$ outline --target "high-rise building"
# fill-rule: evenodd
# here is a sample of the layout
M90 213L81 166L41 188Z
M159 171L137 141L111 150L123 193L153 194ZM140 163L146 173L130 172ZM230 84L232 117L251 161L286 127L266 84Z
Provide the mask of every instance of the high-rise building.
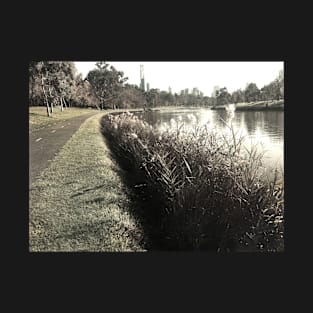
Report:
M214 86L213 88L212 97L215 98L216 96L216 92L220 89L219 86Z
M144 66L142 65L140 65L140 87L144 92L145 88L144 73Z
M147 91L151 90L150 89L150 86L148 82L146 85Z
M199 91L198 88L194 87L196 88L193 88L192 94L195 96L198 96L199 95Z
M187 87L185 90L185 95L188 95L189 93L189 89Z
M172 94L172 90L170 86L169 87L169 93Z

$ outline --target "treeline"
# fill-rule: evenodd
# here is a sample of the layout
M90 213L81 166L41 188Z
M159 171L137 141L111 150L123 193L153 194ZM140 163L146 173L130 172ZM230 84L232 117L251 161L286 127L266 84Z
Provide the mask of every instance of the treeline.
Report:
M258 101L280 100L284 98L284 83L283 72L280 72L279 76L272 82L259 89L255 83L248 83L245 89L239 89L231 93L228 92L227 87L217 89L211 97L205 96L201 93L196 94L188 92L188 89L183 90L180 94L174 94L164 91L160 91L157 89L152 89L149 91L143 93L148 107L163 106L171 105L176 106L200 106L206 107L211 106L213 107L233 103L246 103Z
M83 80L81 74L78 75L74 62L41 61L42 62L30 62L29 69L29 105L34 106L46 106L48 116L51 116L55 107L59 105L61 111L72 106L85 107L98 107L99 104L91 85L85 80Z
M41 61L39 62L30 62L29 69L29 106L39 105L47 107L47 115L52 116L54 108L58 106L61 111L72 106L81 107L92 107L100 109L131 108L149 108L161 106L199 106L203 107L223 105L230 103L234 103L282 99L284 96L284 86L282 72L274 81L260 89L253 83L248 84L244 90L240 89L230 94L225 86L216 90L212 97L204 96L203 93L189 93L187 89L178 94L157 89L143 90L136 85L127 84L128 77L124 77L124 73L116 69L105 62L97 62L94 69L90 71L85 79L77 72L74 62L65 61L61 62L53 61Z
M214 105L223 105L233 103L241 103L245 102L247 103L251 102L262 101L277 100L284 99L284 80L281 74L280 76L270 83L259 89L255 83L249 83L244 90L240 89L236 90L231 94L228 92L226 87L216 90L215 95Z

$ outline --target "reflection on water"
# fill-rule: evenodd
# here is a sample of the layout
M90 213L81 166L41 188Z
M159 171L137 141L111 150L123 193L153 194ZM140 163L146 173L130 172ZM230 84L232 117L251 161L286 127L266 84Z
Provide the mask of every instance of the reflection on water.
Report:
M210 128L225 130L227 127L225 123L233 126L234 130L240 134L245 135L246 139L246 144L251 144L260 143L265 150L264 163L266 167L270 169L276 167L281 170L283 169L284 131L284 112L280 111L235 111L231 108L228 110L218 110L218 111L207 109L190 109L178 110L174 112L162 111L151 111L142 113L138 113L150 124L165 130L167 128L176 126L176 123L183 123L187 126L199 125L201 126L205 125Z

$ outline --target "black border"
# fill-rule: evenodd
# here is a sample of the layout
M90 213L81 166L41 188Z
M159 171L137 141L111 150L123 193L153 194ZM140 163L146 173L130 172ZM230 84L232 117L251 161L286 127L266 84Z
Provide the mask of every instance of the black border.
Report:
M281 28L271 36L268 36L274 26L262 27L250 37L247 25L240 30L230 27L227 32L216 25L209 31L211 25L203 23L204 31L195 30L186 31L187 26L181 28L177 27L174 32L165 30L160 34L153 29L147 36L140 32L142 25L137 25L134 33L124 27L122 36L118 29L114 33L108 32L102 38L100 34L92 36L90 31L80 31L85 25L79 27L80 33L72 36L72 31L63 32L61 37L53 36L46 40L34 36L27 45L27 50L14 59L14 74L9 76L14 83L10 87L8 105L17 126L7 141L7 149L15 151L14 155L9 155L11 166L7 180L9 199L8 209L13 216L7 225L12 243L8 244L7 252L12 258L12 265L19 268L18 273L24 272L29 278L31 273L40 277L42 273L51 278L54 272L76 280L79 275L86 279L84 268L88 271L90 276L97 278L101 276L114 281L119 278L125 280L142 281L159 284L166 290L166 284L161 279L175 281L179 284L194 282L204 279L206 284L223 278L230 281L243 283L247 280L253 279L257 284L263 281L271 283L285 280L287 262L291 253L299 242L294 239L294 230L292 225L299 205L293 195L296 183L290 177L296 171L289 166L296 155L292 151L293 124L294 112L292 105L296 102L291 90L296 79L291 74L294 62L287 56L288 48ZM286 203L286 247L284 253L272 254L246 254L214 255L194 252L182 253L170 252L139 254L119 253L110 254L76 253L28 253L28 170L28 84L28 61L41 59L50 60L69 60L82 61L97 60L120 61L124 60L135 61L285 61L285 94L286 100L285 123L285 163ZM256 24L249 17L245 22ZM16 50L20 50L21 45L17 44ZM82 38L89 39L82 42ZM296 250L301 251L299 246Z

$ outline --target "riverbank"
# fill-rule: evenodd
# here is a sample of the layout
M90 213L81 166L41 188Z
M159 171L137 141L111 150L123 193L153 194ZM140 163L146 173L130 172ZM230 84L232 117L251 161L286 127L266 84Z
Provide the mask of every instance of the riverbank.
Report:
M62 251L66 252L83 251L145 251L152 246L146 244L147 227L138 216L138 209L132 195L136 191L143 203L142 210L151 217L152 227L149 236L161 237L159 250L171 250L218 249L226 251L233 233L244 225L236 223L241 214L251 214L263 207L266 212L262 217L258 231L248 232L244 239L252 241L247 250L257 250L256 243L263 245L263 250L283 250L281 240L271 248L266 240L281 233L270 233L273 229L265 220L275 223L281 219L281 199L276 201L276 195L263 193L265 186L259 185L253 186L253 178L250 182L252 188L245 191L250 194L250 198L242 191L240 167L229 168L229 164L237 164L223 155L224 151L217 152L215 163L206 163L207 158L211 154L200 152L204 144L201 140L210 140L209 136L183 143L174 133L158 146L159 137L152 131L147 138L147 128L140 123L126 123L122 129L113 125L109 130L112 145L108 147L99 131L99 123L102 117L110 113L142 110L113 110L101 111L95 116L88 119L65 145L31 187L29 195L29 233L30 251ZM126 184L124 179L128 174L110 152L114 149L121 155L128 167L132 168L137 176L136 184ZM245 166L247 183L253 166ZM226 220L233 222L233 227L225 233ZM142 140L142 145L133 142L136 137ZM149 179L148 171L154 179L147 185ZM273 184L270 191L278 193ZM266 208L266 203L274 204ZM238 171L229 173L229 169ZM172 110L178 107L166 108ZM267 235L263 237L263 230ZM211 206L214 210L208 210Z
M169 131L161 132L131 113L111 115L102 118L102 131L119 165L127 171L129 177L135 177L137 183L131 187L141 191L142 199L151 198L145 208L145 218L152 221L151 227L155 229L154 233L158 233L158 242L163 250L204 250L217 252L236 251L283 251L283 186L274 178L267 181L261 178L260 156L254 148L246 151L242 144L242 140L235 139L233 129L230 137L225 134L211 132L205 127L198 127L186 132L181 124Z
M79 251L97 252L104 251L108 252L129 251L144 251L144 232L139 222L132 213L130 202L131 195L129 189L122 182L121 178L122 172L112 159L110 155L110 151L107 147L99 130L99 121L102 116L113 111L109 110L100 113L87 119L63 147L47 168L43 170L39 177L31 186L29 193L29 248L31 252L42 251L74 252Z
M273 100L269 101L261 101L246 103L237 103L236 102L235 107L237 111L243 110L241 111L252 110L284 110L284 100ZM227 105L222 105L220 106L212 107L213 110L224 110Z

